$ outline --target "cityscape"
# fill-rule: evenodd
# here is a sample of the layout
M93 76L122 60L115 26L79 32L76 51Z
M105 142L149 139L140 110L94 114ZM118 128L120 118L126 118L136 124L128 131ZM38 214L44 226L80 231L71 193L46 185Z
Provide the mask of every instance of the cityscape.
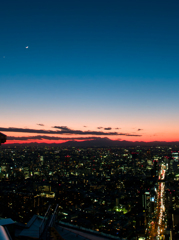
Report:
M0 240L133 240L179 240L179 113L178 109L179 97L178 91L179 87L179 0L102 0L3 0L0 6L0 165Z
M78 230L78 236L85 232L85 239L95 239L94 236L103 237L100 239L178 239L179 229L179 200L178 196L179 186L179 155L178 146L152 147L133 147L121 148L117 147L109 148L100 148L96 147L86 148L78 148L74 147L66 148L58 146L11 146L5 144L1 145L0 154L1 165L0 168L0 194L1 204L0 215L1 219L12 219L13 230L10 228L12 239L73 239L74 236L70 238L61 236L61 232L64 227L68 232ZM35 216L39 216L43 219L50 205L50 212L55 210L55 220L52 226L45 225L49 231L38 236L33 228L27 231L23 229ZM55 228L59 235L53 238L48 237L51 227ZM5 135L1 134L5 140L1 139L1 143L6 141Z

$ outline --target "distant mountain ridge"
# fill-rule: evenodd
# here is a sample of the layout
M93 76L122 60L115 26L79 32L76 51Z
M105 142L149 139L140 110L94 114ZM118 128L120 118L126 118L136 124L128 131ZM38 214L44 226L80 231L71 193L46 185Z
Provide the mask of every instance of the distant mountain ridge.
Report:
M179 145L179 141L175 142L170 142L158 141L148 142L138 141L134 142L130 141L111 140L108 138L103 138L99 139L84 141L79 141L81 142L75 141L69 141L62 143L39 143L35 142L29 143L22 143L17 144L17 143L12 144L8 144L8 140L7 143L2 145L2 147L5 146L47 146L45 145L52 146L58 146L58 145L62 147L127 147L144 146L148 147L153 146L164 146Z

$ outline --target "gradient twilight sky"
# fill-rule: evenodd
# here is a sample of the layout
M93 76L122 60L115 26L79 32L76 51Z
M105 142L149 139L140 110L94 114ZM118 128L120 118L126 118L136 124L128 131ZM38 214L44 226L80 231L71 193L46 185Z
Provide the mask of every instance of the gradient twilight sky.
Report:
M179 0L173 0L134 0L47 0L32 0L28 1L20 0L6 0L1 3L0 14L1 25L0 30L0 110L1 114L0 131L9 137L7 143L33 141L57 142L66 141L71 138L79 140L109 137L107 138L133 141L179 141L179 114L178 110L179 98L179 14ZM65 132L62 128L54 128L54 126L66 126ZM58 131L54 133L45 130ZM42 129L41 134L36 130Z

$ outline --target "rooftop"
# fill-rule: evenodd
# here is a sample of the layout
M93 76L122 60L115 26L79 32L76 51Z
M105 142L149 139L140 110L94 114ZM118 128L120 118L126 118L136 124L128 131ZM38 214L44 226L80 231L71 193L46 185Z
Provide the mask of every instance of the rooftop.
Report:
M0 134L0 146L1 144L1 143L5 143L6 141L6 135L5 135L1 133Z

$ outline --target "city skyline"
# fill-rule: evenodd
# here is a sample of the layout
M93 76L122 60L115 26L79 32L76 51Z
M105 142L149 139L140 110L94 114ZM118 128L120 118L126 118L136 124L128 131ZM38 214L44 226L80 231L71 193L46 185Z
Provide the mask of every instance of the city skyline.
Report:
M1 116L0 132L7 134L7 143L42 142L62 142L70 140L80 141L107 137L112 140L139 141L151 142L156 141L179 141L179 131L178 127L179 115L177 111L179 98L178 93L179 81L178 58L179 54L178 13L179 3L175 1L154 1L146 2L139 0L135 1L103 1L102 5L100 1L55 1L35 1L25 2L21 0L17 1L8 0L2 3L0 18L1 22L0 56Z

